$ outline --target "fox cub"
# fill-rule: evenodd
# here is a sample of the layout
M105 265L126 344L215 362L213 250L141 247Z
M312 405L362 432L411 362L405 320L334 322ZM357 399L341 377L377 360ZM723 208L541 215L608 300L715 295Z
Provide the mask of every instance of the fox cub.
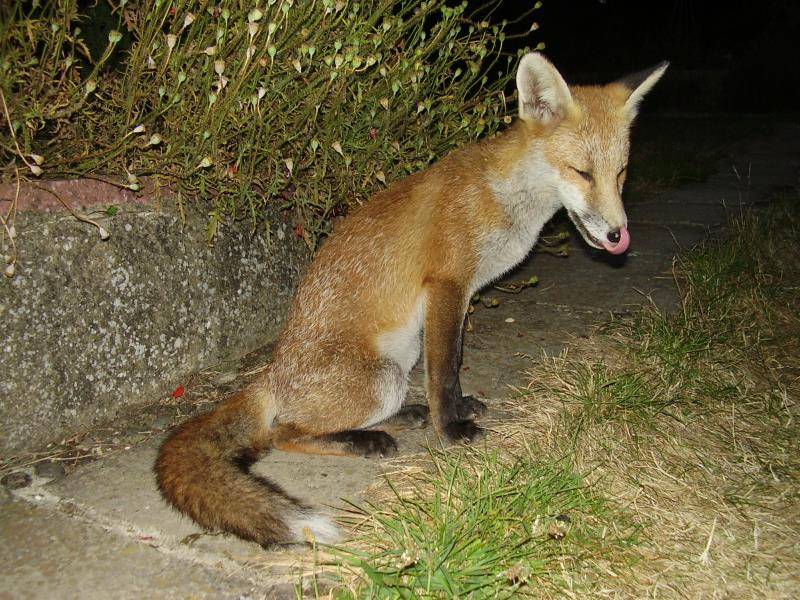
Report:
M397 451L394 438L374 426L387 422L421 425L430 417L437 434L450 441L470 441L482 432L473 420L486 406L461 391L459 376L464 317L472 294L519 263L530 252L544 224L563 206L588 245L617 255L626 252L630 239L621 193L626 176L630 127L641 101L667 69L666 62L604 86L569 87L554 66L537 52L522 57L516 76L520 118L502 134L455 151L431 167L394 183L347 216L318 252L296 295L270 364L256 382L209 412L179 426L162 445L155 467L158 485L166 500L205 528L225 531L263 545L305 541L309 532L320 542L334 542L339 534L334 522L281 490L278 486L249 472L249 466L270 449L325 454L383 456ZM423 353L428 407L413 405L401 408L407 393L409 373Z

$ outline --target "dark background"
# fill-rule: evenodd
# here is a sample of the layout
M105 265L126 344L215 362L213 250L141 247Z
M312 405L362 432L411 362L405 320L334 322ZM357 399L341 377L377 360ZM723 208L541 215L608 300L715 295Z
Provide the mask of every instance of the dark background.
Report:
M600 83L609 81L623 74L650 66L664 59L671 60L670 70L648 100L648 107L686 111L732 111L736 112L797 111L800 106L800 85L800 2L793 0L742 1L660 0L543 0L541 8L534 11L518 32L526 30L534 19L540 26L518 45L545 43L544 52L555 64L570 83ZM502 1L490 18L495 21L515 19L535 2ZM480 11L485 3L470 1L470 8Z

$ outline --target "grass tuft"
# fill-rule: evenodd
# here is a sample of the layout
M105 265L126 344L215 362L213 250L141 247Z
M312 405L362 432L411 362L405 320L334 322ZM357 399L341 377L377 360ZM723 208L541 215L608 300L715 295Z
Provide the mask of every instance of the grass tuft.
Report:
M360 526L358 548L342 553L341 560L360 573L355 590L342 597L377 598L434 598L475 597L510 598L528 594L531 589L575 587L589 562L621 556L636 540L636 529L620 526L623 521L612 504L588 484L584 476L575 472L566 458L554 463L541 462L529 453L516 456L489 450L431 451L429 469L409 483L402 493L394 486L391 500L367 505L363 511L370 517Z

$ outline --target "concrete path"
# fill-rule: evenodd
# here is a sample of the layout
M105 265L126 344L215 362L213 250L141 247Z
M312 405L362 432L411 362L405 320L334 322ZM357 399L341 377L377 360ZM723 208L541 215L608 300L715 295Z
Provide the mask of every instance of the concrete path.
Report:
M13 498L0 486L0 564L2 568L1 598L79 598L87 600L113 598L291 598L311 555L302 549L269 552L226 536L201 535L194 525L166 507L156 492L151 467L162 436L157 436L83 466L61 479L47 480L28 469L33 484L13 491ZM669 272L674 253L695 244L750 203L759 203L776 187L797 186L800 169L800 125L787 125L766 139L753 144L739 159L703 184L681 188L629 207L632 250L620 260L591 253L575 238L569 259L537 254L508 279L520 280L536 274L542 283L515 296L488 289L485 294L501 301L497 308L478 307L471 319L473 331L466 336L462 383L465 391L487 399L488 404L509 394L509 385L524 385L531 356L558 352L571 337L587 335L595 325L650 301L667 309L678 300ZM345 497L357 501L361 491L379 478L389 463L373 460L300 456L275 452L257 466L257 471L275 479L293 494L335 511ZM399 435L403 453L419 452L431 429ZM411 393L422 401L421 378L417 372Z

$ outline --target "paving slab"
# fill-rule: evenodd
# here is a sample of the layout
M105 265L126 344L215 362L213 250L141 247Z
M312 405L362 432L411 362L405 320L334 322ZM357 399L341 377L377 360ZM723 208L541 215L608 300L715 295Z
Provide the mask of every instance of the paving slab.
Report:
M151 469L162 435L154 436L80 468L55 482L34 475L32 485L14 491L14 501L0 496L0 560L3 567L2 598L292 598L311 557L308 551L296 546L270 552L227 536L203 534L196 526L167 507L158 496ZM489 287L482 295L496 297L501 303L492 309L479 304L470 319L472 331L466 335L462 379L464 390L484 398L492 410L510 391L509 386L523 386L532 357L561 352L567 339L588 334L612 315L624 313L649 302L665 309L675 305L678 297L670 273L674 255L709 236L744 202L757 203L771 189L797 185L800 162L800 127L791 124L737 159L737 176L729 167L704 184L677 189L629 207L632 248L626 256L615 258L587 250L579 239L573 239L568 260L539 253L508 277L513 280L539 276L539 285L514 296ZM426 444L437 444L431 428L399 434L401 457L392 461L299 455L274 452L255 466L256 471L275 480L293 494L335 514L362 500L364 490L402 463L402 456L423 451ZM236 370L244 369L246 360L220 367L219 386L225 389ZM424 401L420 368L412 374L412 400Z
M14 502L6 505L0 511L2 581L0 599L111 599L226 599L263 598L265 587L235 574L166 555L151 546L149 541L108 530L58 510L28 502Z

